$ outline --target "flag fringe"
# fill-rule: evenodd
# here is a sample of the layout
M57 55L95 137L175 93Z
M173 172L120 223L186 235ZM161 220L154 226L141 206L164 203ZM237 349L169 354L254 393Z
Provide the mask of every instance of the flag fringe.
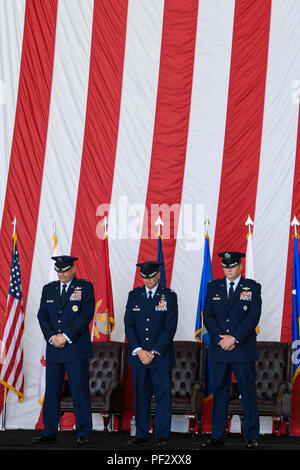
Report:
M3 386L12 390L18 395L18 400L19 402L23 402L24 398L24 394L23 393L19 391L11 385L1 379L0 380L0 384L4 385Z

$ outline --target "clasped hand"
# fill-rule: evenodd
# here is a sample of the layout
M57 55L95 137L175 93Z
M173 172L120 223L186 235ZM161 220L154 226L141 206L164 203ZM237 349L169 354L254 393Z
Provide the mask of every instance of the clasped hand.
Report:
M139 352L137 353L139 358L144 365L148 365L149 364L153 361L154 357L154 355L149 351L141 349L141 350L137 351Z
M222 338L218 343L221 348L226 351L230 351L234 349L236 344L235 343L235 339L230 335L218 335Z
M52 344L57 348L62 348L64 347L66 343L66 339L64 335L60 333L52 337L51 340Z

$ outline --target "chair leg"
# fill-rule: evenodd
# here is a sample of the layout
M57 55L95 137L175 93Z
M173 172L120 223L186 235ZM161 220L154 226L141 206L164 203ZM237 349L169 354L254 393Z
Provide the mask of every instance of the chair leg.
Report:
M290 423L289 418L284 418L284 420L286 423L286 433L289 437L290 433Z
M231 425L232 415L229 415L228 417L225 433L225 434L227 437L230 432L230 429Z
M122 432L123 430L123 417L122 412L119 416L118 414L118 432Z
M108 432L108 426L110 419L110 414L108 413L101 413L102 419L103 417L104 429L104 433L107 434Z
M274 426L275 434L275 435L278 439L280 436L281 419L281 417L279 416L273 416L272 418Z
M203 418L201 414L200 417L198 415L198 435L200 435L201 437L202 433L202 428Z
M195 428L196 420L196 416L189 416L189 426L191 435L194 436L195 434Z
M244 433L244 419L242 415L241 414L240 418L241 432L242 437Z

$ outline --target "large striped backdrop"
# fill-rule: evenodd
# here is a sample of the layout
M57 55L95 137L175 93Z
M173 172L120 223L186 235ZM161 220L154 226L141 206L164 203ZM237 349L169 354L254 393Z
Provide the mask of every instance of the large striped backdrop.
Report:
M123 315L128 292L140 282L135 263L156 257L156 217L161 213L167 284L178 293L179 323L175 340L193 340L203 257L204 217L208 216L214 279L222 275L217 253L224 250L246 251L247 215L253 219L253 254L255 277L262 285L263 307L258 339L269 341L291 341L293 216L300 216L300 138L299 134L300 46L300 1L294 0L0 0L0 301L1 335L3 331L10 273L12 221L16 216L25 315L24 346L24 402L18 403L16 393L8 393L7 427L34 428L41 412L37 397L42 336L36 317L42 288L49 278L53 223L58 237L58 252L78 256L77 275L92 281L96 289L101 280L99 274L103 214L109 215L109 252L114 301L115 325L112 340L124 341ZM300 415L296 392L293 407L292 432L300 432Z

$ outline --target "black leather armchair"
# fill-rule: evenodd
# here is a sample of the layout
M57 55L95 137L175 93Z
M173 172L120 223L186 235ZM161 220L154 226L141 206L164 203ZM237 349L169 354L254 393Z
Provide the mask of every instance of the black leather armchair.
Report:
M102 415L104 422L104 432L108 432L108 427L109 421L112 415L117 416L119 430L123 430L123 417L125 393L125 386L127 366L127 361L128 347L127 343L112 341L107 342L94 342L93 347L94 357L89 361L90 381L91 407L93 414L98 412ZM61 415L65 412L73 412L73 405L69 383L65 381L62 393L61 404L60 409Z
M289 433L289 422L291 414L292 388L292 362L291 360L292 348L290 343L272 342L257 342L258 348L259 359L256 363L256 383L258 411L260 416L272 416L274 425L275 435L280 437L280 429L282 421L286 422ZM243 431L243 416L242 403L237 383L232 382L229 400L229 420L234 415L239 415L241 422L241 427Z

